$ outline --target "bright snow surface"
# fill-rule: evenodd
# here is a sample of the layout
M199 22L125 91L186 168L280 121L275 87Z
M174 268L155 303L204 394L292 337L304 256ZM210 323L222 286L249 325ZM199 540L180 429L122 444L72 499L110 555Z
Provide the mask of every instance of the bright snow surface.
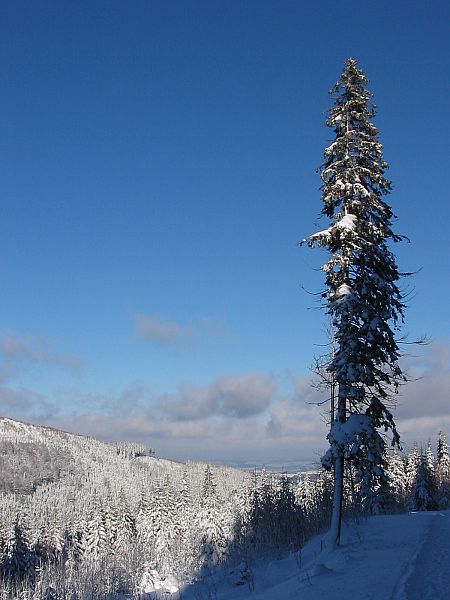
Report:
M329 597L338 600L450 600L450 511L424 512L386 516L376 516L344 528L342 546L334 552L320 551L322 535L315 538L299 553L278 561L262 562L252 567L250 582L236 586L236 572L223 572L210 581L194 584L183 589L181 599L188 600L211 598L218 600L242 600L247 597L253 600L323 600ZM171 599L176 600L177 593Z

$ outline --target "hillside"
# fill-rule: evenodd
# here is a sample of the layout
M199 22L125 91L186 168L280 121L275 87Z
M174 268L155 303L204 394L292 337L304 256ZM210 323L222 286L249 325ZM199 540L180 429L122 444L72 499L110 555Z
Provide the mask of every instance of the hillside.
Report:
M194 462L182 463L158 457L140 445L123 442L106 443L87 437L0 417L0 600L31 597L35 600L148 600L154 592L177 595L181 588L186 599L216 597L220 600L237 600L252 591L261 600L304 597L313 600L324 597L329 589L341 589L344 598L352 587L352 576L369 593L353 599L389 597L400 578L399 565L410 562L416 548L426 537L429 554L435 541L446 557L449 553L437 520L425 510L450 507L450 460L444 434L440 434L435 459L430 443L426 454L415 445L408 456L386 451L387 477L368 498L350 470L346 475L344 513L348 528L344 545L335 554L318 553L330 518L332 483L328 472L300 473L292 478ZM403 513L408 509L425 511L418 515L405 514L375 517L364 523L365 515L376 512ZM391 578L381 577L380 572L395 562ZM448 514L440 525L445 533L448 528Z
M76 505L79 495L84 505L100 500L106 495L115 498L122 496L132 510L137 508L143 493L148 494L160 486L173 487L183 487L183 480L187 480L195 496L200 496L207 463L174 461L155 456L154 451L139 444L126 442L104 443L94 438L66 432L50 427L36 426L0 416L0 467L1 471L0 492L4 494L3 500L9 496L22 503L33 502L35 498L51 497L53 493L64 496L71 493L71 502ZM229 467L209 465L209 469L215 479L219 494L226 495L249 480L250 476L241 470Z
M83 478L99 469L100 465L106 469L113 468L123 472L125 464L128 471L131 459L142 459L153 474L163 476L166 472L179 471L184 467L179 463L161 459L153 459L154 449L147 449L142 445L128 442L104 443L93 438L66 432L51 427L37 426L0 416L0 467L2 475L0 483L0 492L13 492L20 495L33 493L40 485L77 478Z
M216 560L222 552L219 542L211 546L216 531L221 540L233 530L233 524L248 495L251 476L242 470L193 462L181 463L153 456L141 446L122 442L109 445L88 437L0 418L0 466L1 470L0 523L0 577L16 582L25 578L35 580L37 567L45 566L48 576L63 563L72 565L72 575L79 587L101 570L110 569L119 574L117 585L125 589L134 589L136 576L141 577L149 563L166 575L176 576L177 580L186 581L206 562ZM205 529L212 528L209 538L205 539Z

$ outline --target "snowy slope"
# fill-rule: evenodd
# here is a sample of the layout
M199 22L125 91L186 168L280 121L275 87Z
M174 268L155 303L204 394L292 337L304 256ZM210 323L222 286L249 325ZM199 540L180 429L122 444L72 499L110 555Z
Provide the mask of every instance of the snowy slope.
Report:
M345 528L342 546L335 552L320 551L321 537L314 538L297 556L292 555L284 560L262 563L253 568L248 583L238 586L233 583L234 574L229 572L219 580L195 584L185 589L182 596L183 600L213 597L217 600L298 600L323 600L327 598L338 600L450 600L450 511L442 512L427 512L373 517L362 523Z
M0 469L2 476L0 483L0 492L32 493L41 484L64 480L69 474L78 473L83 475L96 469L103 463L109 464L118 471L124 468L129 471L130 462L129 457L119 454L115 444L102 442L91 437L70 433L50 427L37 426L0 416ZM152 456L143 456L132 459L132 462L144 466L156 476L177 473L181 475L186 465L182 463ZM128 443L131 448L139 445ZM128 444L121 442L122 446Z

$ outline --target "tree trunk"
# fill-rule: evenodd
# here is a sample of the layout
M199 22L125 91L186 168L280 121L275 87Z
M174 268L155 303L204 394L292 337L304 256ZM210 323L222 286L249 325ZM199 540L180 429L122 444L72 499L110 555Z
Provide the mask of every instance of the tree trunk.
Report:
M334 467L334 479L333 502L331 523L329 535L332 550L340 545L342 515L343 495L344 491L343 487L344 475L344 450L338 444L338 453ZM337 420L341 423L345 423L347 416L347 402L345 397L342 397L338 392L338 401Z
M334 470L334 481L333 502L331 523L329 535L329 539L331 543L331 548L334 549L340 545L342 514L343 492L344 460L343 452L340 452L336 460Z

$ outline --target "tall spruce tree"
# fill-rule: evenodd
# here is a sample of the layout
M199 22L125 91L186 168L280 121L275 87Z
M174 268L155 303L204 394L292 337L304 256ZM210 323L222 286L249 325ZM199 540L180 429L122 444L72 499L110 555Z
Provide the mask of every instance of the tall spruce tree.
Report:
M331 220L330 226L304 240L310 247L321 246L329 251L329 258L322 268L326 275L326 306L334 333L333 350L326 367L336 387L337 409L328 437L330 448L321 460L325 468L334 469L334 497L330 538L332 545L338 545L340 540L344 463L347 459L356 467L363 489L373 490L374 480L382 475L384 441L377 429L392 431L393 444L400 443L393 416L387 405L405 378L398 363L399 353L395 332L403 321L404 305L398 283L400 276L395 259L387 244L403 239L391 230L391 221L394 216L390 207L382 198L391 191L391 182L383 175L388 163L384 162L377 129L370 120L375 114L367 79L353 58L346 61L342 75L332 90L334 104L328 113L326 124L334 130L335 139L325 150L321 171L323 208L321 213Z

